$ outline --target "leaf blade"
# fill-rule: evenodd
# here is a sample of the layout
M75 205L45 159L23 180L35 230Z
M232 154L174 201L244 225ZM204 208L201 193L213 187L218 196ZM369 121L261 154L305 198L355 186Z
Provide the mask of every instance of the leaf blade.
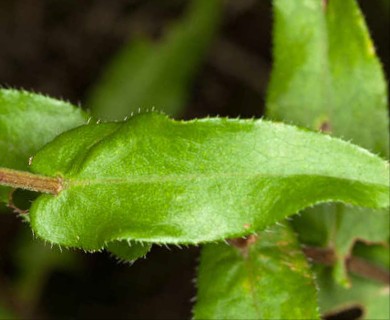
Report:
M261 229L307 206L317 202L333 200L376 207L388 206L387 163L364 150L337 139L282 124L276 124L264 121L217 119L184 122L171 120L159 114L149 113L137 116L124 123L88 125L62 135L36 155L31 168L37 173L56 176L60 172L64 181L64 189L56 198L49 195L41 196L33 205L31 211L31 222L36 234L47 240L71 246L79 246L91 250L97 250L107 241L130 239L149 242L194 243L244 235L252 231ZM88 137L87 131L91 133L91 147L86 149L82 137ZM57 224L60 216L65 225ZM57 162L53 160L53 153L57 158Z
M206 245L202 250L201 261L199 269L197 303L194 310L194 319L319 319L317 303L317 292L315 286L314 279L309 266L292 231L285 225L271 227L269 230L259 233L258 237L252 236L245 240L236 238L237 245L220 244Z

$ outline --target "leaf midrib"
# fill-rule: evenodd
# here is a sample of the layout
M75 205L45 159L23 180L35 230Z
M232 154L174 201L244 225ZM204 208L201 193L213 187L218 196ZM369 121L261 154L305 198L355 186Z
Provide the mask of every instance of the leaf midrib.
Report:
M384 188L389 187L389 183L386 179L386 183L380 183L363 180L351 179L329 175L301 174L287 174L283 175L264 173L203 173L199 174L179 174L149 175L151 174L144 175L130 176L121 178L115 177L106 177L90 179L74 178L63 178L64 187L80 186L98 184L124 184L151 183L166 182L183 181L202 180L225 179L235 179L240 178L244 180L247 179L256 179L254 178L274 180L289 178L293 178L295 179L303 177L308 178L324 178L333 179L350 183L358 183L372 186L378 188Z

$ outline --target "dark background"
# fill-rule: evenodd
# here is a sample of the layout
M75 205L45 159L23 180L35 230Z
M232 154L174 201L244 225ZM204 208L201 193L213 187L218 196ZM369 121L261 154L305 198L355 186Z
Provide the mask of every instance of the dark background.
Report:
M40 285L34 287L21 283L30 268L38 268L32 258L42 259L31 243L31 231L12 213L0 214L0 303L18 316L29 318L121 318L162 319L189 318L191 313L191 298L195 296L194 280L199 248L154 248L147 258L136 262L133 266L118 263L106 253L90 254L75 251L64 253L70 257L69 261L53 263L40 278ZM0 5L0 82L1 86L37 91L82 105L88 92L114 54L126 43L139 34L146 35L158 41L167 25L182 15L188 1L176 0L94 0L1 0ZM221 30L209 50L205 62L197 74L185 115L188 118L217 114L221 115L249 117L262 115L268 78L271 68L271 37L272 13L270 0L227 0ZM360 3L387 75L389 75L389 13L382 0L361 0Z

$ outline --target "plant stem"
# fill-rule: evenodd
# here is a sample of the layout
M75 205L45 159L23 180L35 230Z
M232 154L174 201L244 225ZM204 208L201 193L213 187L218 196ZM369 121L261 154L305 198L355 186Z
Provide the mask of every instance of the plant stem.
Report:
M304 254L314 262L316 263L323 264L329 266L335 264L337 258L335 253L333 249L332 248L328 248L316 247L305 246L303 249Z
M2 168L0 166L0 185L5 186L24 189L42 193L48 193L56 195L63 189L62 180L59 178L48 177L34 174L28 172L13 170L14 169Z
M370 263L366 260L358 257L351 256L347 261L347 269L351 272L355 273L367 278L373 279L377 281L385 284L390 285L390 273L386 270L380 267Z
M375 280L386 285L390 285L390 273L386 270L364 259L353 256L349 256L346 261L347 270L363 277ZM332 266L336 261L336 256L334 250L330 248L310 247L303 247L303 253L315 263L323 264L328 266Z

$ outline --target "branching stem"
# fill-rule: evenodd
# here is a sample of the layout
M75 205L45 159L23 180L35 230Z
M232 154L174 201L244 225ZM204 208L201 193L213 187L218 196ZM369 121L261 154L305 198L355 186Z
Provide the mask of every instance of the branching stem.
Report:
M62 180L59 178L48 177L34 174L28 172L13 170L14 169L2 168L0 166L0 185L14 188L18 188L43 193L48 193L56 195L62 190Z
M349 256L346 261L347 270L351 272L367 278L375 280L386 285L390 285L390 273L386 270L364 259L357 257ZM304 247L303 251L307 257L311 259L313 262L330 266L335 264L336 260L336 256L334 251L330 248L308 247Z

